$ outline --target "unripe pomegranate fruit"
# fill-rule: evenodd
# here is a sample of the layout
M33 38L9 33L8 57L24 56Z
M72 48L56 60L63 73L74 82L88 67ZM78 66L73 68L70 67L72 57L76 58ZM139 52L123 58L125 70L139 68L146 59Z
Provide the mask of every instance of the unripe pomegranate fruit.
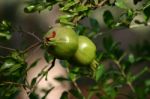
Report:
M62 26L60 25L58 26L53 27L50 31L47 31L49 32L45 35L44 40L45 38L45 43L47 47L47 51L55 57L59 59L68 59L73 56L76 51L78 47L78 36L72 28L70 27Z
M88 37L84 36L79 36L78 47L78 48L74 55L72 59L73 59L74 63L76 63L80 65L91 65L94 60L96 56L96 46L95 45Z

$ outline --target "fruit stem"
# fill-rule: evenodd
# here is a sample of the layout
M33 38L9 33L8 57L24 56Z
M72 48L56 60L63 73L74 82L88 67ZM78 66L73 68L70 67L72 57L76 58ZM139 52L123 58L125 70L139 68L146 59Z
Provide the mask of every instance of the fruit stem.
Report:
M55 45L56 44L55 40L51 40L48 42L44 42L44 45L47 46Z

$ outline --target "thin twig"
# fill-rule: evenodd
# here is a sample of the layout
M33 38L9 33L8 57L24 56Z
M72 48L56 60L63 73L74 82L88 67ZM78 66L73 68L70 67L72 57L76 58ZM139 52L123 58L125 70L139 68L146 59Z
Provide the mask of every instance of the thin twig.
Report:
M40 82L45 76L46 75L47 75L50 70L55 66L55 62L56 58L55 57L51 63L51 66L45 71L44 70L46 69L47 67L47 66L42 69L42 72L43 70L44 72L45 73L41 76L32 88L29 89L31 89L29 94L28 95L32 92L35 91L35 90L37 86Z
M125 73L122 69L121 67L122 67L120 63L118 62L120 61L114 60L113 59L114 62L117 66L123 77L126 78L126 74Z
M7 57L1 56L0 55L0 59L5 59Z
M97 7L101 7L109 0L104 0L100 2L97 6Z
M134 92L135 94L135 90L131 82L127 81L127 85L129 86L133 93Z
M51 65L48 70L49 72L55 65L56 58L54 56L53 62L52 60Z
M30 46L23 51L23 53L25 53L32 49L33 48L41 44L41 42L36 42L36 43Z
M75 82L77 81L73 81L73 84L76 88L81 95L82 93L82 92L77 83Z
M84 4L88 1L87 0L83 0L82 5L86 5Z
M119 57L118 62L121 62L123 59L128 53L128 51L127 51L125 52L124 52L120 58Z
M0 83L0 86L3 86L7 84L12 85L23 86L27 88L29 88L27 85L14 82L2 82L4 83Z
M124 78L125 79L127 80L128 79L127 76L124 71L121 67L122 67L119 61L115 60L112 61L116 64L116 65ZM126 83L130 88L132 91L133 92L135 93L135 90L131 82L127 81Z
M19 27L18 32L24 33L29 35L33 37L39 41L40 43L42 41L39 37L34 34L35 33L27 32L23 31L22 27ZM17 30L17 29L16 28L16 30Z
M118 97L120 95L121 96L125 96L127 98L132 99L130 95L123 93L118 93Z
M72 81L72 82L75 87L79 93L83 95L82 92L80 88L76 82L74 78ZM66 68L67 70L68 75L70 71L69 68L69 67ZM85 97L83 96L84 98L85 99Z
M0 48L11 51L15 51L16 49L11 48L0 45Z
M42 41L40 38L33 33L29 32L27 32L25 33L32 36L40 42Z

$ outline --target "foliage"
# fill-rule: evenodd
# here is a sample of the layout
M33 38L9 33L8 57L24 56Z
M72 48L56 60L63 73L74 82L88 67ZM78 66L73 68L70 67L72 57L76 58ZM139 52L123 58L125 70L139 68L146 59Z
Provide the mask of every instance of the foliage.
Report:
M8 21L4 20L0 22L0 41L7 40L9 40L11 37L11 31L10 33L11 29L11 25Z
M51 10L55 4L58 4L60 11L64 13L59 17L58 22L59 23L64 25L73 27L77 34L81 35L85 35L93 40L101 34L102 40L102 49L97 49L96 64L95 68L93 69L87 66L79 66L69 63L65 60L61 60L61 65L68 70L68 78L58 77L54 79L60 82L65 81L69 81L73 86L73 88L66 92L62 93L61 99L67 99L71 95L78 99L93 99L94 96L97 99L115 99L120 96L129 99L145 99L149 97L150 89L150 78L144 76L150 74L150 69L147 65L142 67L142 69L136 73L132 72L138 65L145 62L150 63L150 41L144 41L131 46L128 50L123 50L120 46L120 42L115 41L111 35L104 35L109 31L101 31L101 25L97 20L89 17L90 13L91 12L98 8L102 8L105 6L116 7L124 12L115 19L113 13L109 10L104 11L103 15L103 20L106 25L108 30L112 31L121 27L130 28L131 26L131 22L137 15L142 14L144 15L144 21L142 22L139 20L135 20L135 24L139 25L140 24L148 25L148 21L150 16L150 4L149 0L145 0L142 6L135 8L129 7L125 0L32 0L26 2L26 7L24 8L24 12L29 13L40 12L46 9ZM43 68L41 72L36 76L38 77L33 78L30 85L26 79L27 71L36 66L40 59L36 60L29 67L25 60L26 58L26 52L30 49L42 43L41 42L37 42L34 46L32 45L22 51L21 50L13 49L2 46L0 48L3 49L9 50L10 54L4 56L0 56L0 98L5 99L15 99L22 86L26 91L27 87L30 91L27 93L30 99L38 99L39 97L35 92L36 86L43 77L47 78L48 73L55 64L55 58L46 52L43 56L44 56L46 61L52 66L50 67ZM0 24L0 41L9 40L12 35L11 32L11 24L4 19ZM84 95L82 90L77 82L81 78L87 78L93 82L88 88L88 95ZM89 28L79 22L84 18L88 16L91 27ZM49 93L53 90L53 85L50 89L44 90L45 94L42 99L45 99ZM132 0L135 6L143 0ZM121 91L125 88L128 88L127 92ZM108 63L109 65L104 64Z

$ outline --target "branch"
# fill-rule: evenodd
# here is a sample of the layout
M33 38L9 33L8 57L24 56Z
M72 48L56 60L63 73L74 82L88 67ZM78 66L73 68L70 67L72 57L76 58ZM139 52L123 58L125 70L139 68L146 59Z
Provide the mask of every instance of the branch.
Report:
M22 33L28 34L29 35L33 37L39 41L40 43L42 41L39 37L34 34L35 33L27 32L23 31L22 27L19 27L19 30L16 26L16 28L14 28L16 32L17 29L17 32Z
M11 51L15 51L16 49L11 48L2 46L1 44L0 47L0 48Z
M53 62L52 60L51 65L48 69L49 72L55 65L56 58L54 56Z
M30 35L36 39L40 42L42 41L40 38L33 33L29 32L24 32L29 35Z
M13 85L22 86L28 88L29 88L27 85L14 82L2 82L4 83L0 83L0 86L3 86L7 84L9 85Z
M109 0L104 0L100 2L97 6L97 7L101 7Z
M30 91L28 95L30 95L34 90L35 92L36 87L45 76L47 76L48 73L55 65L56 58L55 57L51 63L51 66L47 69L47 67L47 66L43 68L41 72L45 72L44 73L34 85L31 89L30 87ZM48 70L44 71L46 69Z
M121 67L122 67L119 61L115 60L112 61L117 65L117 66L123 77L127 80L128 78L124 71ZM129 86L133 93L135 93L135 90L131 82L129 81L128 81L125 83Z
M73 84L79 93L83 95L83 93L82 92L80 88L76 82L74 78L73 80L71 80ZM66 68L67 70L68 75L70 73L69 66ZM85 97L83 96L84 98L85 99Z
M38 42L34 44L25 49L23 52L24 53L28 52L28 51L37 46L41 44L41 42Z

